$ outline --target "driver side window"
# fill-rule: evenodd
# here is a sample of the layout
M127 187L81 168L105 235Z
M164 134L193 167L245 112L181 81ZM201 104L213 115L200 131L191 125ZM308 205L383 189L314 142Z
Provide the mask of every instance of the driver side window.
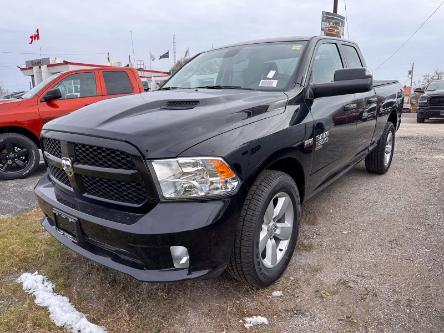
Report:
M321 44L316 53L312 68L312 73L311 82L314 84L328 83L333 82L334 78L334 74L336 70L343 69L343 64L336 44L328 43L324 43L326 44Z
M54 87L59 89L62 95L62 99L69 99L87 97L96 96L97 94L96 82L94 73L81 73L77 74L73 74L62 80L59 84Z

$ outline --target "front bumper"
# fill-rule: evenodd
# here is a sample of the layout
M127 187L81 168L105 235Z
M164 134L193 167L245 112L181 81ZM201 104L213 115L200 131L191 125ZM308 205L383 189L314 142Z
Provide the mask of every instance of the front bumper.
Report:
M440 106L435 106L421 107L421 105L418 109L418 117L423 118L444 118L444 106L438 107Z
M72 197L68 199L65 193L53 186L47 174L37 184L35 190L39 205L45 215L43 226L51 235L68 248L98 263L121 272L128 274L141 281L173 281L203 277L212 277L222 273L229 261L233 245L236 225L239 218L243 194L242 190L232 197L219 200L178 202L161 202L145 214L127 213L110 209L104 209L91 203L86 203ZM77 219L77 236L73 238L62 232L56 226L54 209L65 213ZM170 251L170 246L184 246L188 249L190 260L189 269L175 269Z

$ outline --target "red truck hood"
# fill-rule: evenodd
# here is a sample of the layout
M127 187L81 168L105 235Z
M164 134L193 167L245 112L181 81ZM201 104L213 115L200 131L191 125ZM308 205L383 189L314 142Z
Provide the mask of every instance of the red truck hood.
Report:
M18 99L0 99L0 104L18 103L22 102L22 100Z

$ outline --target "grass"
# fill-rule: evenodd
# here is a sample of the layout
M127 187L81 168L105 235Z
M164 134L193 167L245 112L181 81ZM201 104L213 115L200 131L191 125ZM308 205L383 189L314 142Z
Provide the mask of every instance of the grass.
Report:
M246 316L261 315L269 318L271 325L278 314L295 306L293 301L288 304L280 299L270 297L271 291L277 288L286 289L286 285L276 285L269 289L253 291L241 284L225 278L202 280L165 284L141 283L123 274L113 271L91 262L63 247L46 232L41 225L42 214L37 210L13 217L0 217L0 332L64 332L52 323L46 309L35 305L33 296L26 294L15 280L24 272L38 272L48 277L55 285L55 292L67 296L77 309L85 314L91 322L106 327L109 332L203 332L246 331L239 320ZM255 328L253 331L273 331L272 325ZM296 282L287 278L288 288L295 288Z

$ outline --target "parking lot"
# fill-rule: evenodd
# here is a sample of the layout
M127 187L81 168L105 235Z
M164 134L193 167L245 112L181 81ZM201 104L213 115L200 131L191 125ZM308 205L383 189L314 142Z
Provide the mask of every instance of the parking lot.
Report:
M217 279L168 284L143 284L121 274L98 266L70 252L57 244L38 226L40 214L35 211L24 216L25 225L33 225L35 252L23 245L23 252L20 247L22 240L14 238L15 252L4 251L0 256L0 264L10 266L1 271L0 304L0 331L7 331L13 322L16 331L27 332L57 330L51 322L41 322L47 314L33 303L14 281L22 272L39 270L56 283L57 292L66 296L92 321L105 327L111 332L228 332L245 330L240 319L247 316L261 315L269 319L269 326L256 326L249 330L260 332L441 332L444 328L444 177L444 122L436 120L417 125L414 114L403 115L402 127L397 134L395 155L391 169L385 176L369 175L361 163L350 172L304 205L303 221L296 253L282 279L268 289L253 291L225 277ZM0 183L0 215L13 215L31 210L35 204L32 189L43 170L43 165L38 174L28 179ZM2 217L0 235L2 243L12 242L13 234L19 229L13 217ZM14 260L6 257L14 252L28 258L15 268ZM272 291L283 291L282 297L271 297Z

